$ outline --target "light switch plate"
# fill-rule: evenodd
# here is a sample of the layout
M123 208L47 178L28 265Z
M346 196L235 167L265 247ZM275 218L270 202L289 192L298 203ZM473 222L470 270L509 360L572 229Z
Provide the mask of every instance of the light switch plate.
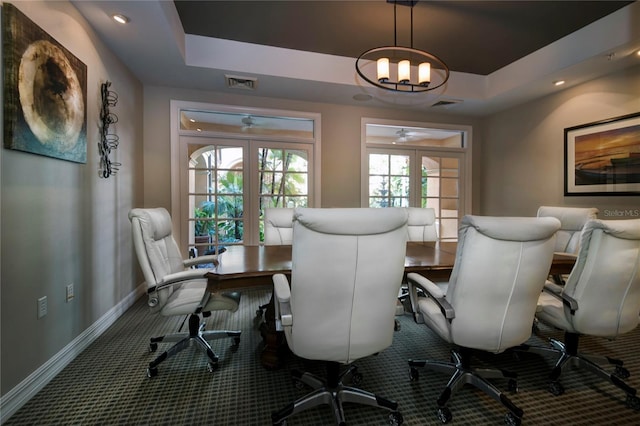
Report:
M37 300L37 318L39 319L47 315L47 297L45 296L38 299Z

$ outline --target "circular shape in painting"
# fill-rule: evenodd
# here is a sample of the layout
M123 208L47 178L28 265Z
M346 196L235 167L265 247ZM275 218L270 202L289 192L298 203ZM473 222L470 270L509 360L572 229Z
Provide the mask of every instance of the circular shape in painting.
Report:
M23 113L26 122L35 136L42 144L63 152L72 149L78 141L83 126L84 114L84 104L82 92L78 78L65 54L60 48L45 40L38 40L28 46L21 59L19 70L18 90Z

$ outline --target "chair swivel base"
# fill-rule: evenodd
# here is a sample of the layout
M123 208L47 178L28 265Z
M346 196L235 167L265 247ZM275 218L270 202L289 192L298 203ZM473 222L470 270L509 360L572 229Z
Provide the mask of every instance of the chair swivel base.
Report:
M517 374L499 369L473 368L469 366L470 356L470 351L460 351L452 350L451 363L429 360L409 360L410 374L410 381L416 381L420 378L417 367L425 367L434 371L451 374L449 381L437 401L437 416L442 423L449 423L452 419L452 413L446 405L454 393L466 384L472 385L502 404L509 411L505 416L505 424L519 426L524 412L518 407L503 393L486 379L502 378L508 379L508 389L512 392L517 392Z
M351 380L357 384L362 380L362 376L357 371L357 367L351 366L340 375L339 371L340 365L330 361L327 365L328 378L327 382L312 374L294 372L294 378L296 382L296 387L301 388L306 385L315 390L276 412L272 413L272 419L273 425L285 426L287 418L303 411L322 405L329 405L334 416L335 424L342 426L346 425L343 407L343 402L354 403L382 408L392 412L389 415L389 425L400 425L404 422L402 416L397 410L398 406L397 402L389 400L369 392L356 388L344 385L343 381Z
M189 333L177 333L151 338L149 348L151 352L156 352L159 343L164 342L178 342L162 353L149 363L147 370L147 377L155 377L158 373L158 365L167 359L177 354L189 346L194 345L209 357L208 368L211 373L217 369L218 358L207 341L211 340L232 337L236 348L240 342L241 331L221 330L204 331L205 323L200 321L200 317L196 314L189 315Z
M558 357L550 375L549 391L554 395L558 396L564 393L564 388L559 379L563 372L568 367L581 368L594 374L601 379L607 381L626 393L626 406L640 412L640 399L636 395L637 391L622 380L630 376L629 371L623 367L623 361L607 357L581 353L578 350L579 334L565 332L564 343L556 339L550 338L549 340L551 347L546 348L522 345L517 348L517 352L529 352L541 355L554 354ZM610 365L614 367L614 371L610 373L600 366L600 364Z

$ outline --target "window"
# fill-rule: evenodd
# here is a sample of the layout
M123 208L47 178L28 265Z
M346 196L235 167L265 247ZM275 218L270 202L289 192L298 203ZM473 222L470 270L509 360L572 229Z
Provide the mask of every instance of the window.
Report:
M176 102L172 103L172 125L174 132L172 139L172 178L172 202L174 229L180 229L176 238L181 246L198 255L218 252L223 247L236 244L255 245L263 242L263 208L309 206L319 203L319 167L315 162L319 148L319 115L283 111L245 110L241 113L230 107Z
M398 123L381 120L363 119L363 174L362 205L370 207L406 207L411 206L435 208L439 239L456 241L459 220L470 208L470 141L471 129L465 126L457 127L418 123Z

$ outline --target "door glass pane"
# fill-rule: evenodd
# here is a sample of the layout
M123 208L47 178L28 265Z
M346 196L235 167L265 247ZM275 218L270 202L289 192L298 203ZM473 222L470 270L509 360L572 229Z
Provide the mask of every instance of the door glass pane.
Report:
M440 240L448 240L457 239L458 235L458 218L440 218Z
M422 198L420 205L424 207L433 207L436 213L436 218L439 228L439 239L457 239L457 226L459 214L460 180L460 160L456 157L450 157L422 156L421 166L422 180L421 196Z
M459 179L447 179L443 178L441 181L441 197L458 198L458 189Z
M244 190L243 179L243 149L239 147L233 147L211 145L207 146L194 146L195 151L191 156L189 163L189 190L188 194L190 211L189 216L189 249L195 248L198 255L210 254L218 251L220 247L229 244L238 244L243 242L243 195Z
M401 207L409 205L410 185L410 155L382 154L369 154L369 207Z
M448 158L444 157L446 158L442 158L442 177L459 177L459 159L455 158Z
M389 167L389 156L385 154L369 154L369 175L383 175L388 173Z
M181 109L180 114L180 129L202 132L211 132L232 134L269 136L279 138L313 139L315 135L314 128L314 120L309 118L271 116L256 114L250 114L220 111L207 111L195 109Z
M259 180L260 202L259 224L260 230L260 242L264 242L264 208L291 208L308 206L309 188L309 175L308 152L301 150L259 148L258 163L258 174Z

